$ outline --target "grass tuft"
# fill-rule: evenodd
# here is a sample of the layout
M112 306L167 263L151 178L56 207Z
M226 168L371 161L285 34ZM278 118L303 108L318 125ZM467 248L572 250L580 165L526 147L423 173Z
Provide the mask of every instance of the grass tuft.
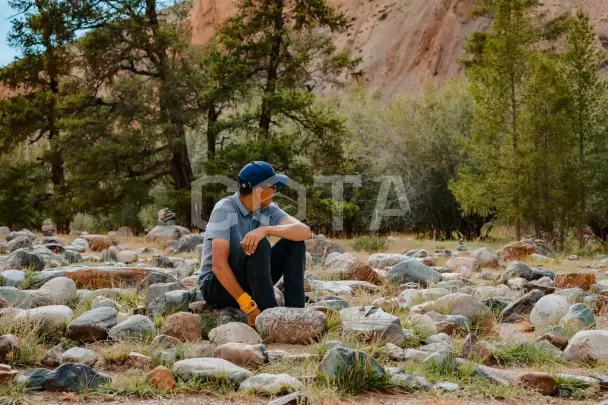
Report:
M524 342L519 343L510 341L498 346L494 353L494 357L499 364L507 366L542 366L553 365L564 362L560 359L550 349L541 345L536 345L532 343Z
M350 395L357 395L363 392L372 391L383 391L390 388L390 375L387 373L381 373L377 370L371 357L367 357L362 361L356 361L354 365L350 366L342 365L338 365L335 376L329 378L321 373L318 376L320 383L334 387L343 394Z
M586 382L579 379L567 377L559 374L554 374L553 376L556 382L557 388L560 389L569 391L572 398L577 400L581 400L589 398L594 394L590 384Z
M351 243L352 249L357 252L365 252L372 253L384 251L388 249L388 244L387 239L383 237L371 236L364 236L353 239Z
M326 325L325 329L328 336L334 339L338 339L340 335L341 331L341 321L340 314L336 311L329 311L325 314L326 316Z

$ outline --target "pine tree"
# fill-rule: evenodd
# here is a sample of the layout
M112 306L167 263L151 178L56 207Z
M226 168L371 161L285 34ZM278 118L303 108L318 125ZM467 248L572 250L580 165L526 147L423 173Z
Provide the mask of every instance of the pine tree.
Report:
M468 144L471 162L459 169L459 179L451 184L451 188L462 207L465 215L475 213L486 216L495 212L499 218L510 220L514 225L517 240L521 239L522 202L522 190L525 177L522 172L523 156L521 117L527 78L530 68L531 45L536 41L538 33L526 12L526 3L522 0L496 0L495 5L495 19L492 26L492 32L486 35L480 45L479 37L466 48L477 57L467 71L475 99L475 107L472 141Z
M193 176L186 140L186 128L195 118L195 99L199 87L195 69L191 64L189 43L190 33L187 18L189 6L185 3L170 7L168 2L152 0L101 0L106 13L103 27L88 34L81 42L88 65L87 73L91 82L101 83L101 91L111 89L109 101L122 107L124 114L121 118L125 124L138 127L144 132L143 124L154 127L163 139L156 139L163 144L157 148L171 153L167 169L175 190L189 190ZM143 108L132 92L132 85L140 86L149 104ZM132 84L123 86L113 86L124 79L131 80ZM147 109L146 116L133 113L137 111L142 112Z
M570 157L575 144L570 125L571 101L564 76L560 71L553 54L539 53L532 58L530 78L525 93L523 124L525 137L530 144L526 158L524 172L530 173L524 186L524 194L531 197L525 199L524 216L525 221L534 226L536 237L542 237L550 241L555 239L556 232L562 233L567 230L568 222L571 218L566 207L571 207L576 201L572 192L572 174L575 169L572 165Z
M326 0L319 0L312 2L304 0L241 0L238 5L239 12L221 28L219 34L220 45L228 53L239 55L240 61L246 68L245 78L250 78L255 81L261 101L256 111L250 115L250 119L256 119L261 137L268 138L272 136L273 128L283 118L312 131L322 131L318 124L322 117L313 109L314 97L312 91L327 81L331 82L345 73L354 73L359 60L351 58L349 52L338 52L330 35L315 34L316 29L328 29L333 32L344 32L348 27L345 16L336 12L328 5Z
M562 56L563 69L569 85L573 106L572 116L573 130L577 138L578 148L575 158L577 162L576 173L576 183L578 187L578 210L579 246L583 249L585 242L585 227L587 222L589 194L591 190L589 184L592 179L593 168L589 165L593 163L595 145L600 143L596 129L597 115L601 88L598 70L603 57L597 46L596 36L587 14L579 10L575 17L571 19L566 39L566 50Z
M98 6L91 2L75 2L67 0L10 0L9 5L17 14L11 21L12 25L8 40L10 46L20 51L20 56L10 65L0 70L0 81L12 91L12 95L0 103L0 142L3 152L8 152L25 141L31 144L44 140L48 142L49 147L43 158L50 166L51 177L55 204L54 218L59 228L65 228L68 222L67 213L59 208L65 191L65 177L64 156L59 144L59 139L71 112L67 105L74 106L71 100L79 82L70 75L78 64L75 50L72 45L81 31L98 27L100 22Z

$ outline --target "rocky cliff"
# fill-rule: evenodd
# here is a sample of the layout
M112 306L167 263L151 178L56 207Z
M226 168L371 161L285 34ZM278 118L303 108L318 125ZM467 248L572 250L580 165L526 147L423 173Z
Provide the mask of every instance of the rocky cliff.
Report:
M465 55L462 50L463 41L472 32L486 29L492 22L486 18L470 18L470 11L476 0L329 0L335 8L353 20L350 31L336 37L337 44L343 49L347 48L363 59L362 66L367 84L370 88L379 88L389 97L398 93L418 89L427 79L439 82L447 78L455 77L463 72L458 60ZM198 44L205 43L213 35L215 27L235 12L235 0L195 0L192 12L193 41ZM580 8L590 14L598 35L598 41L608 53L608 0L545 0L541 7L551 16Z

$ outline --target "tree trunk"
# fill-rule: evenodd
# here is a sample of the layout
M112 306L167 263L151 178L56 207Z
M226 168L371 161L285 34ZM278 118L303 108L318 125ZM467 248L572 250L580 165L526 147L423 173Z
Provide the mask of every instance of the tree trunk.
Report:
M578 124L579 136L579 153L580 175L583 177L579 183L580 200L579 235L579 245L580 249L583 249L585 244L584 238L586 205L586 195L585 184L586 178L585 173L584 150L583 108L582 101L582 95L579 94Z
M514 74L511 72L511 97L512 119L512 144L514 156L515 166L514 180L515 192L514 200L515 220L515 226L516 240L521 240L520 206L519 168L518 140L517 127L517 121L518 117L517 112L516 85Z
M270 133L270 128L273 112L269 99L276 93L276 82L278 75L278 70L280 59L281 48L283 40L282 36L284 23L283 18L283 0L274 0L273 5L276 9L274 12L276 13L274 20L274 30L272 40L272 45L269 56L269 61L267 71L266 83L264 89L259 125L262 135L267 138Z
M215 107L214 105L211 105L208 110L207 125L207 160L213 160L216 155L216 144L218 135L216 127L216 124L219 117L220 113Z
M181 108L180 104L173 100L173 93L171 89L166 88L166 83L170 78L170 67L167 55L167 45L159 31L160 26L156 8L156 0L146 0L146 16L150 25L152 33L154 51L149 52L154 54L155 58L149 58L153 60L156 59L156 66L160 81L159 101L160 113L163 120L169 124L170 130L168 134L168 142L172 147L172 156L170 164L170 172L174 187L178 190L190 190L193 177L193 173L189 157L184 124L179 118L179 111L174 110Z
M49 14L53 11L49 9L52 5L44 4L41 0L36 0L36 6L40 15L48 20L44 23L42 39L45 55L45 69L49 82L48 82L51 95L47 108L47 117L46 128L42 129L45 132L50 145L50 152L48 155L48 160L51 166L51 181L53 185L53 196L55 201L62 199L65 193L64 187L65 177L64 161L62 152L58 146L58 139L60 132L57 126L57 100L59 96L59 76L55 51L55 47L52 41L53 31L49 21L52 17ZM53 218L58 230L65 231L69 226L69 219L65 214L55 209L53 214Z

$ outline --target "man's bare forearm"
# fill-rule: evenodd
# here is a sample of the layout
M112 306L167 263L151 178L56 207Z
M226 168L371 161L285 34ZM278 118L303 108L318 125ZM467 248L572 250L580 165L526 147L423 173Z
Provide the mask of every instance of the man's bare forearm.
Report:
M306 225L302 223L297 223L293 224L287 224L283 225L269 226L265 227L268 236L273 236L282 238L293 241L303 241L308 239L311 237L311 233L310 228Z
M239 283L234 274L228 263L223 264L214 264L212 270L217 279L230 295L236 300L245 292Z

